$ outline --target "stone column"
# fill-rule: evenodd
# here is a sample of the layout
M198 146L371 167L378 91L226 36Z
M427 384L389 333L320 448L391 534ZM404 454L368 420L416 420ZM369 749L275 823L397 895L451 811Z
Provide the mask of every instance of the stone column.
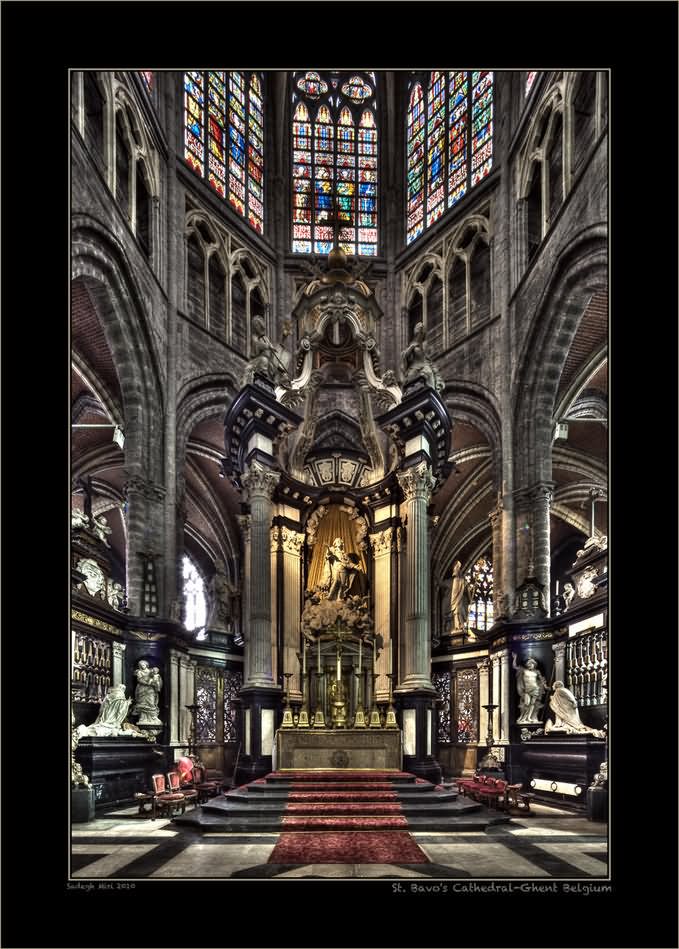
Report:
M404 731L404 769L435 783L441 783L441 769L433 755L431 723L437 695L430 678L431 659L430 604L431 589L427 507L435 483L430 466L424 460L396 474L405 497L407 541L404 572L399 575L404 577L404 623L401 628L403 643L398 685L394 692L401 712Z
M565 662L566 642L559 642L552 645L552 649L554 653L554 681L560 680L565 683L566 679L566 669Z
M248 679L244 687L262 686L271 687L276 685L272 676L271 631L271 546L272 495L281 474L254 462L242 477L242 482L247 494L250 505L250 529L251 537L250 550L249 643Z
M509 663L510 653L509 648L503 650L499 653L500 663L501 687L500 710L500 729L499 742L504 744L509 743L510 727L511 676L512 676Z
M243 679L244 683L249 680L250 638L250 586L251 544L250 515L238 515L237 519L241 529L243 541L243 568L241 598L242 632L245 645L244 652Z
M126 643L112 642L112 687L124 683L124 655L126 648Z
M397 666L392 654L393 647L391 636L391 605L392 527L388 528L370 536L370 540L373 551L374 629L383 637L384 647L377 661L375 671L380 676L376 681L376 700L381 703L389 700L389 682L387 675Z
M305 535L282 526L280 530L280 544L282 548L283 566L283 670L292 674L290 681L290 701L301 702L302 698L301 666L297 656L301 649L300 636L301 602L300 586L301 582L301 560Z
M488 711L483 706L489 704L490 700L489 695L489 674L490 660L487 657L476 664L478 669L479 681L479 744L484 744L487 738L488 726Z
M492 703L497 706L493 711L493 736L496 743L500 740L500 710L501 706L500 667L500 655L496 654L491 657L492 671Z
M533 533L533 561L537 580L543 584L548 617L550 612L550 508L553 495L553 483L540 482L533 489L531 493Z
M503 583L504 578L503 573L502 515L502 507L499 503L496 508L489 516L491 526L492 540L493 589L493 618L497 618L501 613L502 595L504 590Z
M170 665L170 680L169 684L170 692L170 744L175 744L179 743L179 669L180 653L171 648L169 657Z
M427 508L435 482L430 468L424 461L417 465L396 473L399 483L405 495L407 514L407 531L408 535L405 578L406 600L404 666L398 690L423 689L435 691L430 679L431 653L430 624L430 553L428 539L428 525Z

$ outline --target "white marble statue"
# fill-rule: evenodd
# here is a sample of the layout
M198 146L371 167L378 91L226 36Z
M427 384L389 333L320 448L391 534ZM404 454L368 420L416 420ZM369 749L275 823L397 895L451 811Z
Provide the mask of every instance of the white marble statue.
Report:
M327 596L328 600L346 599L357 596L362 597L368 593L368 580L360 565L360 557L356 554L345 550L344 543L341 538L336 538L331 546L326 547L326 566L323 579L324 583L328 590Z
M513 659L512 665L516 672L516 681L519 698L519 714L516 724L538 724L541 720L539 716L544 704L542 700L547 687L547 682L539 669L536 661L530 657L526 662L525 666L518 666L516 654L512 653Z
M101 704L99 713L94 723L88 726L80 725L78 731L80 737L129 737L132 733L123 729L123 722L127 715L132 699L125 696L125 687L122 683L109 689Z
M105 536L112 533L112 529L108 525L106 518L102 515L92 515L92 531L106 546L110 546Z
M113 608L117 610L121 610L125 601L125 592L123 587L120 583L113 581L109 584L108 591L108 601Z
M256 373L262 375L277 385L289 386L290 382L287 367L289 360L282 356L283 345L274 346L266 333L266 325L264 319L260 316L255 316L252 320L251 348L253 355L246 367L243 379L244 384L252 382Z
M564 605L564 609L567 610L569 606L575 595L575 589L572 583L567 581L564 585L562 594Z
M450 610L452 617L452 631L464 630L467 626L468 612L472 597L470 585L461 572L461 562L457 559L453 564L451 593L450 602Z
M163 683L157 667L150 668L147 660L140 660L135 675L137 682L135 693L134 705L132 713L139 716L138 725L162 725L158 714L159 708L159 694Z
M79 587L80 590L84 586L87 592L94 597L105 598L105 592L106 578L101 568L97 562L89 557L78 561L76 567L78 571L85 575L85 579Z
M567 734L591 734L596 737L605 738L606 734L604 731L592 728L582 723L579 715L577 701L572 692L566 688L560 679L554 682L554 690L549 702L549 706L555 717L555 721L548 720L545 725L545 735L554 732L563 732Z

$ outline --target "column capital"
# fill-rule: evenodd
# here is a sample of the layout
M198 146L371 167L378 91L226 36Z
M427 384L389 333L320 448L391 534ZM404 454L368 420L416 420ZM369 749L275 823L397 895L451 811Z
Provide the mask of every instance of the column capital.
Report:
M553 498L553 493L555 485L554 482L537 482L530 490L530 498L533 503L546 502L544 503L550 504Z
M490 659L487 657L476 663L477 669L482 673L487 673L490 667Z
M293 531L286 527L282 526L273 526L271 530L271 546L272 552L282 551L287 554L300 557L304 541L304 534Z
M383 555L391 552L394 536L394 530L391 526L381 531L370 535L369 538L375 556Z
M127 644L113 641L112 644L112 653L114 658L122 658Z
M247 471L242 474L241 481L249 501L254 497L263 497L270 500L281 476L280 472L265 467L254 461Z
M565 642L560 642L552 644L552 649L557 657L560 658L565 654L567 643Z
M502 663L507 663L509 660L510 652L510 648L505 648L496 653Z
M396 473L397 479L407 501L417 498L428 502L436 483L431 467L424 461L419 464Z

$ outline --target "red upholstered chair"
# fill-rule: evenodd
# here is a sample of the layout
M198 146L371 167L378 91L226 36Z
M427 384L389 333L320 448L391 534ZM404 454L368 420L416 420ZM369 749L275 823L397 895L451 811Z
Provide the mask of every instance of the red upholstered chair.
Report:
M153 796L152 820L155 820L156 812L166 813L171 817L175 810L180 810L183 815L186 805L186 798L182 793L169 791L166 785L166 777L162 774L152 774Z
M194 806L198 803L198 790L187 784L182 785L182 777L179 771L172 771L167 774L167 778L170 792L175 793L182 793L187 803L193 802Z
M479 800L481 800L490 807L495 807L500 799L504 800L507 782L502 779L487 778L484 786L478 789Z
M202 766L194 764L193 771L193 785L198 792L199 803L220 793L221 789L221 782L216 780L205 780L205 770Z

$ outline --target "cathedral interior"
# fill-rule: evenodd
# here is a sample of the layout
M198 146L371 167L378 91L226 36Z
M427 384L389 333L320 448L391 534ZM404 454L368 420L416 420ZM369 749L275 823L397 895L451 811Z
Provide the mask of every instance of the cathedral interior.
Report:
M76 880L358 878L402 880L606 880L608 875L608 153L609 73L605 71L310 70L73 71L71 75L71 879Z

